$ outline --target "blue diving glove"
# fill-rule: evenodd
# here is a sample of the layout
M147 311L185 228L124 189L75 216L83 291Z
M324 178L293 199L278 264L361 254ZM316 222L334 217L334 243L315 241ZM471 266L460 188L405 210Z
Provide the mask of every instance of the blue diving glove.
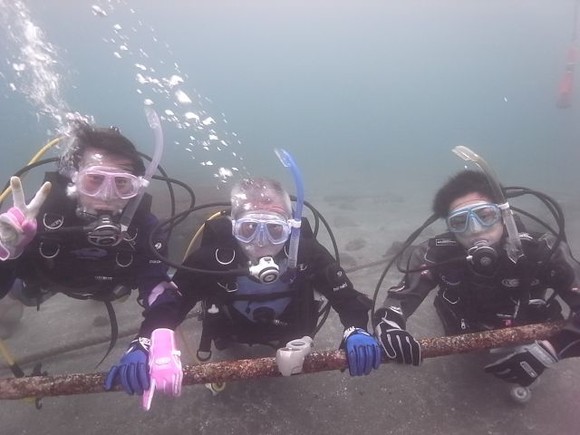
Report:
M395 361L399 363L411 364L417 366L421 363L422 359L420 346L410 333L405 330L405 322L401 312L396 306L385 309L383 313L377 312L380 316L380 321L376 327L375 334L382 346L387 358Z
M107 376L104 386L105 390L110 390L116 385L121 384L126 392L131 395L135 394L139 395L143 395L144 390L148 390L150 385L148 361L150 342L149 338L139 337L131 342L128 349L121 359L119 364L112 367Z
M351 376L360 376L370 374L371 370L379 368L381 361L381 349L376 339L363 329L357 328L353 326L345 330L341 347L345 349L350 373Z
M507 382L516 383L524 387L526 387L533 383L546 369L554 364L559 360L550 344L544 341L536 341L535 343L518 347L513 353L491 364L485 366L484 371L490 373Z

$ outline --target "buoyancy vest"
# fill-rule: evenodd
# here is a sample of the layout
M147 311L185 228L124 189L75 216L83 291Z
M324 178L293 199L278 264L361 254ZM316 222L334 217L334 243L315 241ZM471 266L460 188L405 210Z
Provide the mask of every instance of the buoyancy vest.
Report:
M465 251L449 233L431 239L425 257L430 263L441 264L433 269L432 273L439 286L438 297L454 314L458 318L472 324L508 325L512 323L526 323L529 319L538 320L537 306L531 305L530 301L546 300L547 286L541 279L541 264L537 261L543 257L542 246L538 241L538 236L525 233L520 235L526 258L525 262L515 264L508 259L506 255L501 255L496 269L492 275L482 275L475 272L467 262L444 264L447 259L465 257Z
M55 293L62 292L71 297L101 299L115 298L120 286L134 287L136 269L143 266L143 250L146 245L145 235L140 237L139 230L150 211L151 201L150 195L145 195L128 231L129 238L116 246L101 247L92 245L87 239L86 233L80 229L88 223L76 215L76 200L67 197L66 191L69 179L55 172L45 173L45 180L52 183L51 193L43 205L37 217L38 229L37 235L25 250L19 274L24 281L29 292L39 289ZM66 231L75 228L79 231Z
M283 280L279 279L271 283L259 283L247 276L238 276L236 280L237 286L236 297L232 304L233 308L243 315L249 320L253 322L257 322L272 321L279 318L288 306L291 301L291 283ZM280 273L283 274L287 266L287 258L280 263Z
M313 332L317 322L313 289L304 275L299 272L291 283L281 279L269 284L262 284L248 276L233 275L216 277L217 284L212 292L203 301L204 312L202 336L199 352L211 353L211 340L227 338L237 342L252 344L258 343L270 344L274 341L290 339ZM247 260L232 235L231 220L226 217L220 217L206 222L200 246L212 263L204 265L213 270L231 270L246 267ZM281 267L281 273L287 264L286 248L277 256L276 261ZM308 222L304 219L302 227L302 237L314 237Z

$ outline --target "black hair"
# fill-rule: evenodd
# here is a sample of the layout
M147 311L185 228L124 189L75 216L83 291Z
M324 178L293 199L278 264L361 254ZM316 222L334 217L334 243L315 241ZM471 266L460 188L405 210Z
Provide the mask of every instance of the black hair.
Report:
M145 166L134 144L127 138L120 133L119 129L115 127L105 128L95 127L85 122L78 122L72 129L70 135L72 140L70 145L61 158L61 165L63 170L78 170L80 162L86 149L90 147L103 150L110 154L126 158L132 162L132 171L136 176L144 175L145 171Z
M446 184L442 186L436 194L433 203L433 210L436 215L441 218L446 218L448 214L451 203L458 198L471 193L478 193L487 197L496 202L500 201L496 197L487 177L482 171L465 170L456 174L449 179Z

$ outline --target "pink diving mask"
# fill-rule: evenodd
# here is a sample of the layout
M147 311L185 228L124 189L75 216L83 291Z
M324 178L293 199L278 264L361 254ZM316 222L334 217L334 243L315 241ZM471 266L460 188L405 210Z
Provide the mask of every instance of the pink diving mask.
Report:
M79 192L90 197L97 197L105 199L116 197L122 199L129 199L137 196L141 187L145 186L145 181L142 177L138 177L128 172L123 172L116 168L101 166L90 166L80 170L75 176L73 180Z

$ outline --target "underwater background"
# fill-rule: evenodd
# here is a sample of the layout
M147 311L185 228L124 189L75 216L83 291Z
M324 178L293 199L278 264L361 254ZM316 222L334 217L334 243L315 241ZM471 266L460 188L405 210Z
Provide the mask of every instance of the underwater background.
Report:
M579 254L580 240L580 97L573 94L570 107L557 107L558 91L566 69L568 49L576 45L575 0L292 0L98 0L0 0L0 170L5 184L46 143L66 132L70 119L82 117L100 126L115 125L145 153L153 153L153 135L144 115L144 104L153 107L162 119L166 147L161 163L170 176L190 184L201 203L226 199L232 183L244 176L275 176L294 194L293 179L276 158L274 148L289 150L302 171L307 200L320 207L327 219L338 228L342 248L353 233L346 223L356 220L369 257L352 252L353 261L372 261L426 220L433 195L446 179L465 165L450 149L464 144L485 158L505 185L527 186L554 196L565 209L571 250ZM358 423L370 433L390 432L375 420L382 410L353 413L339 399L359 400L365 390L344 377L334 394L334 378L320 377L327 392L315 397L336 405L337 411L316 409L315 398L301 396L310 379L295 382L289 397L277 397L274 381L265 381L263 391L236 387L212 409L202 394L190 392L190 403L181 401L181 418L201 433L236 433L235 427L254 433L315 433L338 433L332 419L347 423L344 433L359 432ZM396 433L547 433L544 422L554 418L567 429L578 425L560 414L534 419L521 410L502 412L488 403L476 414L456 403L458 411L441 410L435 398L411 397L426 416L425 425L413 426L411 412L390 402L398 414L384 414ZM52 404L77 413L95 405L123 410L95 418L100 425L88 427L77 417L63 433L98 433L115 426L120 434L140 433L123 419L142 415L137 403L117 393L109 404L103 404L103 396L59 399ZM8 428L22 427L22 433L56 433L60 417L35 417L19 424L28 413L12 407ZM215 416L237 407L257 407L261 415L272 413L284 423L268 425L249 416L230 425L212 427ZM295 415L282 415L277 406L288 400L298 410L302 405L316 410L328 426L310 415L294 430L287 428ZM94 356L84 355L75 360L55 363L54 373L93 370ZM17 352L26 353L40 340L29 325L17 338ZM33 170L24 182L25 193L31 196L48 168ZM399 369L400 383L384 395L403 394L404 385L417 386L420 381ZM153 183L154 208L162 216L167 204L164 190ZM371 292L380 270L353 279ZM447 426L440 421L461 422L467 417L483 424L476 429ZM430 381L433 390L447 391L445 376ZM561 385L578 385L578 375L558 378ZM336 347L339 327L332 338L322 339L327 348ZM42 314L30 313L29 324L42 323ZM63 149L59 143L44 155L53 158ZM188 406L198 406L199 415L184 417ZM164 402L158 405L168 416L177 411ZM157 427L150 414L138 423ZM459 382L454 388L466 394L470 389ZM63 301L56 313L71 313ZM437 373L451 376L449 368L442 365ZM506 425L487 425L496 417ZM577 400L570 388L563 397ZM168 427L186 431L178 423ZM374 384L371 376L361 386ZM188 207L184 196L180 208Z
M2 2L3 25L0 106L1 145L6 155L0 166L7 176L67 124L63 120L66 111L92 117L98 125L116 125L145 152L151 153L153 140L141 108L147 98L164 119L166 149L162 163L174 177L217 186L233 177L251 175L279 175L281 168L272 150L279 146L291 152L303 171L307 194L397 191L407 197L425 190L430 198L436 187L463 163L449 151L458 144L467 145L486 159L504 182L558 190L576 186L579 136L578 103L567 109L556 108L556 100L574 30L574 0L408 1L169 1L7 1ZM18 29L14 18L32 23L41 33L36 38L50 45L50 59L42 61L46 51ZM26 63L25 48L36 51L37 60ZM40 64L53 77L32 76ZM46 94L34 101L29 95L46 85ZM219 176L219 168L238 168L231 176ZM206 125L200 122L210 117L216 122ZM175 95L183 91L186 100Z

